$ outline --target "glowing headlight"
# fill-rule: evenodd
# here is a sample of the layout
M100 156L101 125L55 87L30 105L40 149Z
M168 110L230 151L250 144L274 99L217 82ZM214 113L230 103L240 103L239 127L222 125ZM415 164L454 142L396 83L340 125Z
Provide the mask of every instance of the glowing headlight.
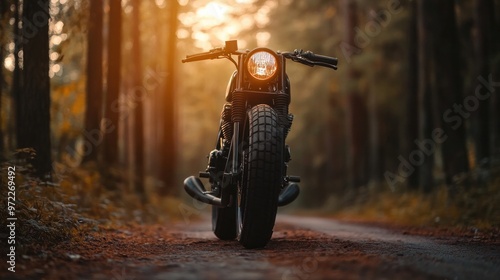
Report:
M247 63L247 70L251 77L259 81L265 81L271 79L277 73L278 64L276 56L272 53L268 51L264 50L258 50L248 56Z

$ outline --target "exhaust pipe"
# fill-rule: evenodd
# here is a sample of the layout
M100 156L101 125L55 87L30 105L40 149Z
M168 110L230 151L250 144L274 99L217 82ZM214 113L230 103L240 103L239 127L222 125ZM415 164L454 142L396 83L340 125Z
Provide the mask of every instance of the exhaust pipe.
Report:
M217 206L222 206L221 198L216 197L208 193L207 192L203 184L199 178L194 176L190 176L184 180L184 188L187 193L192 197L197 200L202 202L205 203Z
M280 193L278 199L278 206L284 206L289 204L295 200L298 196L300 192L300 189L297 183L289 183Z

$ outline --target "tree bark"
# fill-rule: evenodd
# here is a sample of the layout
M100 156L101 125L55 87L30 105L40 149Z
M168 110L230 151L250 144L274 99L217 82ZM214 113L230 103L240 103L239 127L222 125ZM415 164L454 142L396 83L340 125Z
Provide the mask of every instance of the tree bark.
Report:
M475 73L478 78L480 76L487 80L492 71L491 65L493 50L493 42L492 38L494 35L493 31L495 26L494 15L494 4L492 0L474 0L474 7L475 31L474 45L476 53L476 66ZM494 140L490 138L491 123L494 111L490 112L490 104L493 99L489 98L481 102L480 107L475 118L475 139L476 161L479 168L487 170L490 166L490 162L493 156L490 143ZM483 94L487 94L488 88L482 88Z
M492 120L490 124L492 135L490 146L490 150L493 158L492 163L492 167L496 168L496 170L500 170L500 110L497 108L500 108L500 95L498 92L500 89L497 88L496 94L492 94L490 105L490 110L492 113ZM500 61L498 57L500 54L500 43L498 39L494 39L491 43L492 43L492 50L495 50L494 55L498 58L494 62L491 66L492 70L493 81L497 82L500 81ZM491 27L492 29L493 36L497 36L500 32L500 3L496 0L496 11L494 15L494 19L495 25Z
M176 51L177 39L176 35L178 24L178 20L177 20L179 5L177 1L171 1L170 4L169 28L167 46L167 57L167 73L165 89L165 98L163 104L164 108L163 127L163 139L161 147L162 151L160 159L160 166L163 170L160 174L160 179L164 185L160 190L160 193L164 195L169 194L173 194L177 192L172 186L174 185L176 166L177 155L176 154L176 145L175 104L176 101L175 94L177 86L176 83L176 66L177 60Z
M455 104L461 104L464 102L463 95L463 87L462 78L460 72L461 68L458 35L456 24L455 9L455 4L454 0L442 0L440 1L434 1L436 17L436 21L433 28L435 37L434 50L436 96L438 100L438 108L440 113L443 114ZM447 185L450 186L457 184L456 178L461 175L465 175L469 170L469 164L467 154L465 126L465 120L459 125L456 123L447 121L444 117L439 119L440 124L447 136L447 140L442 143L442 147L443 163Z
M430 36L433 26L433 6L431 1L423 0L417 1L417 22L418 42L417 46L418 50L418 114L419 120L418 127L418 141L422 142L428 139L432 139L431 131L433 122L431 87L432 63L432 41ZM434 151L425 157L421 164L413 165L419 168L409 173L418 172L420 188L425 192L429 192L432 188L434 183L433 173L434 161Z
M120 109L119 102L121 77L120 73L121 69L121 52L122 30L122 9L120 0L109 0L109 18L108 51L108 62L107 85L107 89L105 101L104 118L101 124L104 135L103 150L103 161L108 165L112 166L118 164L119 149L118 148L118 133Z
M414 1L409 4L410 13L408 39L408 73L407 80L408 90L406 98L406 125L405 154L409 156L411 152L415 149L415 145L414 141L418 138L419 134L418 125L418 92L418 58L417 39L418 35L417 28L417 8ZM407 179L407 184L410 189L414 190L418 189L419 184L419 180L418 172L419 166L415 166L416 171L410 174Z
M140 196L142 201L145 202L146 196L144 186L144 126L143 115L144 97L143 86L141 83L143 75L142 66L142 50L140 40L140 8L141 0L133 0L132 4L133 8L132 15L132 46L133 68L133 90L132 94L136 96L142 96L135 105L135 109L134 114L135 118L134 127L134 147L135 157L134 166L135 164L134 184L136 193Z
M90 6L88 26L87 47L87 69L86 94L85 131L84 136L86 142L90 144L90 149L87 149L83 158L83 162L98 160L98 152L103 136L100 127L100 122L102 117L103 91L103 28L103 3L100 1L90 1Z
M349 81L347 85L347 122L346 126L347 130L346 134L348 147L347 152L348 184L351 189L367 184L368 177L366 155L367 155L366 146L366 124L367 120L366 109L366 103L357 86L356 80L358 80L360 75L359 72L352 63L348 66L347 73ZM355 46L355 29L358 24L357 9L357 5L355 1L343 0L344 13L346 18L345 29L345 36L344 41L351 46Z
M0 58L0 62L4 62L4 36L7 22L5 19L8 14L10 3L10 1L2 1L0 4ZM1 125L3 122L0 114L0 161L3 161L5 159L4 152L4 127ZM2 111L2 98L4 82L4 76L3 71L4 67L0 64L0 112Z
M15 65L13 73L12 90L12 96L15 105L19 104L19 98L22 93L23 82L22 84L22 70L20 66L20 60L19 55L22 48L23 40L22 36L21 29L19 28L21 17L19 0L13 0L13 4L14 8L13 12L14 20L13 32L14 36L14 65ZM15 108L15 124L10 124L10 127L8 129L16 134L16 143L17 141L17 124L20 118L19 113L20 113L18 108Z
M50 82L48 73L49 69L49 12L50 0L42 0L38 1L23 1L23 32L23 60L24 64L23 71L24 85L23 90L17 101L18 115L17 132L17 144L19 148L26 148L30 147L35 149L36 155L32 162L38 176L42 178L49 174L52 170L50 132Z

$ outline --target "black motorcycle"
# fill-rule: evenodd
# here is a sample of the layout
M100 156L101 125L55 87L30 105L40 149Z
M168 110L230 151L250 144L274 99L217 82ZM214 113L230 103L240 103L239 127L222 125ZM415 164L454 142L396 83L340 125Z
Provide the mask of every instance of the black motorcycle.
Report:
M291 159L289 146L284 143L294 118L288 111L290 100L290 82L286 73L286 58L310 66L323 66L337 70L337 59L300 50L292 52L276 52L266 48L259 48L249 51L238 51L237 41L225 41L225 47L213 49L207 52L186 56L182 63L205 60L226 58L237 67L229 80L215 148L208 156L208 166L205 172L200 172L199 177L208 179L212 188L208 192L198 177L192 175L184 180L185 191L193 198L212 205L212 230L218 238L224 240L238 239L245 248L264 247L271 239L278 206L284 206L295 200L299 194L299 188L297 184L301 179L297 176L287 176L288 163ZM237 55L237 62L231 57Z

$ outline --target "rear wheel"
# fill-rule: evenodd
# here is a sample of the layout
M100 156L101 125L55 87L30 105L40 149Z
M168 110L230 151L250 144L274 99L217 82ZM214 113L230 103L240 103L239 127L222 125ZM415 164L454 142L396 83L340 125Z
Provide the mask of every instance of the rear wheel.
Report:
M278 118L274 110L267 105L257 105L248 113L248 148L243 154L244 168L240 185L238 189L239 193L238 210L238 238L240 243L247 248L253 248L264 247L271 239L277 211L277 204L280 187L282 182L283 146L283 130L278 124Z

